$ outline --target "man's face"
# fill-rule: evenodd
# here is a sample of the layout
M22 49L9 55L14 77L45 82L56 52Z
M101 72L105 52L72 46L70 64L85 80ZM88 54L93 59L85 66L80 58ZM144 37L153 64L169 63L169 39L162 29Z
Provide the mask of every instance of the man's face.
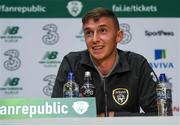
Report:
M88 50L93 58L94 59L99 61L103 61L109 58L114 55L115 55L116 51L117 44L122 38L122 32L117 29L112 19L108 17L102 17L98 19L100 20L95 21L92 19L88 20L83 26L84 34L85 39Z

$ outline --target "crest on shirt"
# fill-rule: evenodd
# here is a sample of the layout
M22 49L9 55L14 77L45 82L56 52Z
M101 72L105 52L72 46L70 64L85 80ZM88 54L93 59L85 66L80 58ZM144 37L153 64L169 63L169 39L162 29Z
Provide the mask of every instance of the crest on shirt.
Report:
M120 105L124 105L128 100L129 96L129 91L125 88L116 88L118 89L114 89L112 93L113 98L116 103Z

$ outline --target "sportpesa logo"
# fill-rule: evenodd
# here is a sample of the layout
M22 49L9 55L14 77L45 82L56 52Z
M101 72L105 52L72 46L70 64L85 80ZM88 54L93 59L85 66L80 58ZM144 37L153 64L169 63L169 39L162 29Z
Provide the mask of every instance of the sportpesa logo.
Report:
M174 32L170 31L159 30L157 31L151 31L145 30L145 36L151 37L156 36L174 36Z

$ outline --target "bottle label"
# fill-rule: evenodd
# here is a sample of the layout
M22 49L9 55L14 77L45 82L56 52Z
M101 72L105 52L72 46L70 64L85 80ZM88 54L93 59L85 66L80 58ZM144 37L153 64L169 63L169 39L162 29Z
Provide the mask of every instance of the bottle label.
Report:
M65 98L70 97L79 97L79 92L72 92L68 91L70 92L64 92L64 97L67 97Z
M172 94L171 89L166 89L166 95L167 99L171 99L172 98Z
M156 89L157 93L157 100L161 100L159 99L165 100L166 98L166 94L165 89L161 88L158 88Z

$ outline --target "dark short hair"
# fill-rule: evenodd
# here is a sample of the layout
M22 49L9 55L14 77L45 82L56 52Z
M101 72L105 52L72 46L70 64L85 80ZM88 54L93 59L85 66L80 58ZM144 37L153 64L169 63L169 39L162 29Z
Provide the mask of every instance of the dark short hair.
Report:
M87 23L88 20L93 19L95 22L99 20L99 18L104 17L108 17L112 19L114 21L115 25L119 31L119 23L117 17L113 12L112 10L106 8L100 7L93 9L89 11L83 16L82 20L83 26L86 22Z

